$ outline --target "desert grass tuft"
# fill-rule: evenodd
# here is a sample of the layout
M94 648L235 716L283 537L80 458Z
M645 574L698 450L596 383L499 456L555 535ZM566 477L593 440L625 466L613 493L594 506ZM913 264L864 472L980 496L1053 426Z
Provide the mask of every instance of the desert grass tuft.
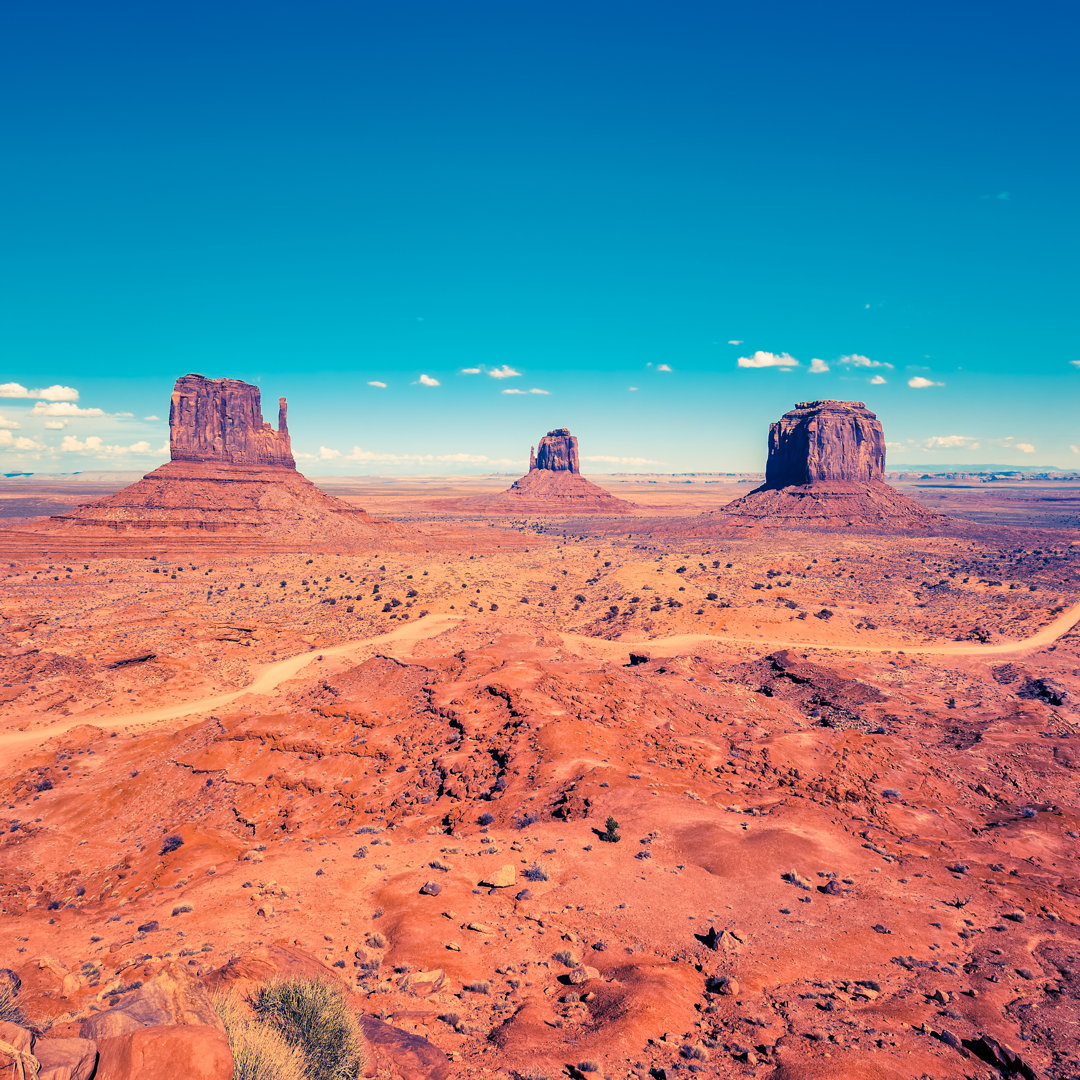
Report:
M221 994L214 997L214 1006L224 1025L234 1064L233 1080L308 1080L305 1055L299 1046L293 1046L271 1025L259 1022L235 994Z

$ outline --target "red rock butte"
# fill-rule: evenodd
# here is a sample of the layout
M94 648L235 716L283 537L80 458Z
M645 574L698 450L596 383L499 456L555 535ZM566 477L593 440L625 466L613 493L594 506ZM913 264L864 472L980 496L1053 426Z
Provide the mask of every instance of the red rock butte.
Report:
M278 431L262 420L259 387L233 379L213 379L191 373L176 380L170 407L170 461L119 492L49 519L38 528L48 531L65 531L75 536L137 536L182 537L226 541L231 538L289 546L346 542L369 538L377 526L363 511L325 493L296 470L287 427L285 398L280 398Z
M770 426L765 484L710 516L717 521L741 527L832 528L860 527L890 531L925 531L950 524L950 519L931 511L884 482L885 444L882 424L863 402L823 400L799 403Z
M502 493L443 502L442 506L456 510L486 513L527 514L616 514L632 512L636 505L618 498L580 475L578 441L567 428L557 428L550 431L541 439L537 448L531 448L529 471Z

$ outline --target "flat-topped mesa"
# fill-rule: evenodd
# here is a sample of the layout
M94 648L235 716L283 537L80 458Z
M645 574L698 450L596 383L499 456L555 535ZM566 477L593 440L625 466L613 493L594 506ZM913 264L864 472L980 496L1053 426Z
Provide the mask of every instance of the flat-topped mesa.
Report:
M804 486L827 481L884 481L885 443L881 422L862 402L824 400L800 403L770 427L765 489L777 489L792 486Z
M540 440L538 452L530 453L530 471L538 469L559 472L579 474L580 470L577 438L571 435L568 428L558 428L550 431Z
M287 423L285 398L279 398L278 430L274 430L262 417L260 389L256 386L234 379L210 379L198 374L187 374L177 379L172 394L170 412L170 452L173 461L209 462L238 465L279 466L295 469Z

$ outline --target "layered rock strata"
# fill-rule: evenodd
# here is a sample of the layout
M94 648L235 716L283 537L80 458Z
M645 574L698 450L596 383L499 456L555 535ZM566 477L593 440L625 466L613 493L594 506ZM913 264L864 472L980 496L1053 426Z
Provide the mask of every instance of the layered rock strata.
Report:
M503 492L494 495L440 502L440 508L483 513L528 514L573 514L626 513L635 510L634 504L617 498L580 475L578 441L567 428L557 428L548 432L530 452L529 471Z
M287 427L285 398L280 399L277 431L262 420L259 387L233 379L213 379L189 373L176 381L170 407L170 461L118 492L49 519L44 528L107 536L144 534L175 537L255 540L273 545L344 543L370 536L372 524L364 511L326 494L296 470Z
M827 400L801 403L770 426L765 484L710 516L728 525L799 528L862 528L885 531L927 531L951 522L884 483L885 443L881 422L862 402Z

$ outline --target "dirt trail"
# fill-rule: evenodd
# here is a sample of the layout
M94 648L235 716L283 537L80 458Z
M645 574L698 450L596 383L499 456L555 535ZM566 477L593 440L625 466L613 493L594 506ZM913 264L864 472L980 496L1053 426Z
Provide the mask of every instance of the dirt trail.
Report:
M409 623L387 634L312 650L266 665L255 679L244 688L154 710L98 716L90 712L40 729L0 733L0 750L11 751L34 745L86 723L104 729L144 726L222 708L249 694L268 695L318 658L348 657L356 661L379 652L393 656L409 656L416 644L466 620L464 616L440 615ZM1080 622L1080 602L1066 610L1042 629L1024 639L993 644L953 642L934 644L899 642L885 647L857 644L786 641L703 634L685 634L641 640L612 640L565 632L559 635L566 646L577 654L608 660L623 660L631 650L638 649L669 655L708 645L750 645L765 649L788 648L868 654L902 652L907 655L976 657L1021 654L1051 645Z

